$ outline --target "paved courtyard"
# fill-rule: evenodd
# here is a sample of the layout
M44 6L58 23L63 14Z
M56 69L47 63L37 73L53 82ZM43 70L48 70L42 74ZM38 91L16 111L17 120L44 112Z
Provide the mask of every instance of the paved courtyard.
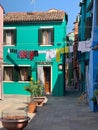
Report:
M30 114L28 115L32 118L31 119L27 127L24 128L24 130L98 130L98 114L97 112L95 113L91 111L87 104L83 103L78 104L77 100L78 94L77 96L74 94L69 94L63 97L55 97L49 96L47 97L48 99L47 103L42 107L38 107L37 109L37 113L35 114ZM0 112L4 109L8 108L19 109L25 108L26 106L27 97L25 96L19 96L13 95L15 96L11 96L5 97L6 98L2 101L0 101ZM0 130L4 130L6 129L2 128L2 124L0 122ZM15 104L16 101L16 106Z

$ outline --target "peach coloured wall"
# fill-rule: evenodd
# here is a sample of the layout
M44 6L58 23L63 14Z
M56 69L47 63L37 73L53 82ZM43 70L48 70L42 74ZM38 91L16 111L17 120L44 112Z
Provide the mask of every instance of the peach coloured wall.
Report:
M3 9L0 5L0 59L2 59L2 50L3 38Z
M4 87L2 87L3 73L3 50L2 52L3 48L3 13L4 11L1 5L0 6L0 99L4 98L3 97L3 89L2 88Z

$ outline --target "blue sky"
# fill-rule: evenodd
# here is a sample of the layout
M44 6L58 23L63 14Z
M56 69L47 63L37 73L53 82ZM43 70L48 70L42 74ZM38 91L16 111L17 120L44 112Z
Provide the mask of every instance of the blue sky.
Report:
M5 13L12 12L26 12L41 11L46 11L52 8L59 9L65 11L68 15L68 21L67 30L68 32L72 31L72 30L74 26L73 22L75 22L76 18L76 14L77 16L80 10L79 4L80 0L0 0L0 4L2 5L5 10ZM34 2L31 1L36 1Z

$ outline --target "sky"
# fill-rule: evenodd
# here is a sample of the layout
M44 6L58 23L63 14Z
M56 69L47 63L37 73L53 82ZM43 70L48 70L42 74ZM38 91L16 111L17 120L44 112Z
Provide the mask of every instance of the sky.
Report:
M3 7L5 11L5 13L12 12L32 12L47 11L50 9L54 8L56 9L65 11L68 15L67 33L72 32L73 27L74 29L74 24L73 24L76 20L76 16L79 14L80 10L79 4L81 0L0 0L0 3Z

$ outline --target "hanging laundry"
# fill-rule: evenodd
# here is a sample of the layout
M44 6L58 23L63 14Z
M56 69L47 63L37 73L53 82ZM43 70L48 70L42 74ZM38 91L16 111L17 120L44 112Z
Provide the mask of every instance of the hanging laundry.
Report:
M60 54L64 54L65 52L65 48L61 48L60 52L62 53Z
M54 58L56 57L56 50L47 50L46 53L46 61L50 61Z
M27 58L27 51L23 51L23 58Z
M39 49L38 54L46 54L46 51L44 50L40 50Z
M69 48L67 47L65 47L65 53L68 53L69 52Z
M30 51L27 51L27 57L29 60L30 56Z
M30 59L31 61L34 57L34 51L30 51Z
M46 61L51 61L50 55L50 51L48 49L46 52Z
M20 58L20 51L18 51L17 54L17 58Z
M49 52L51 60L52 59L56 57L56 50L50 50Z
M73 46L69 46L69 52L73 52Z
M20 51L20 58L23 58L23 51Z
M56 62L59 62L60 60L60 49L56 49Z
M38 56L38 51L36 49L34 52L34 56Z

